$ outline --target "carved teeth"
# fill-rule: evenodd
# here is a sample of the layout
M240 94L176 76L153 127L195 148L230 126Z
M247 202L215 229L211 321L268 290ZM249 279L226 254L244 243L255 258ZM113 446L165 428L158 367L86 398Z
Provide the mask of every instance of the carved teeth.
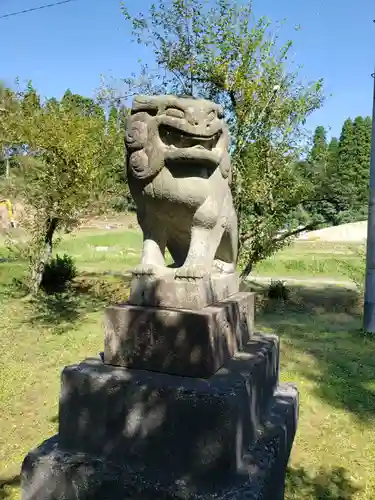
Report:
M187 148L195 148L211 150L216 147L218 142L220 138L220 133L210 137L195 136L187 133L185 134L177 130L175 131L170 128L166 126L161 126L159 130L160 138L165 144L171 148L178 148L182 149Z

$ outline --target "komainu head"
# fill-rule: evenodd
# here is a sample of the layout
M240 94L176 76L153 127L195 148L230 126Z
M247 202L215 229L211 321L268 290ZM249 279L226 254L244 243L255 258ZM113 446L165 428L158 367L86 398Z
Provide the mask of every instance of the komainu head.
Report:
M207 100L162 95L150 97L140 95L134 99L130 116L127 125L125 142L127 153L127 163L128 175L138 179L148 179L154 177L165 166L177 175L190 172L197 177L209 178L218 167L223 177L227 179L230 175L229 140L228 128L224 120L223 107Z

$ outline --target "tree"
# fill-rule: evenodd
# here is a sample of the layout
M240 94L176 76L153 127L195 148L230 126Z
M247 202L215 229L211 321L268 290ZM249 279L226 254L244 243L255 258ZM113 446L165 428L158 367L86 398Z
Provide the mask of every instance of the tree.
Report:
M243 277L250 273L255 263L268 256L288 242L292 236L303 230L314 227L312 220L303 228L290 226L291 215L313 195L296 166L303 146L303 125L308 115L322 104L322 81L304 87L298 83L297 74L288 71L287 62L291 41L279 49L277 37L270 32L270 23L263 18L254 23L251 6L238 4L228 0L205 1L199 0L160 0L151 7L148 17L142 13L132 17L124 7L125 18L131 22L135 41L150 47L153 52L157 68L155 73L146 66L142 67L140 77L124 79L130 92L187 94L212 99L224 106L233 141L231 146L234 182L232 188L239 219L240 241L240 261L243 267Z
M325 220L331 224L336 225L340 223L340 214L345 207L347 202L343 194L340 183L338 182L339 164L339 140L334 136L328 144L327 153L327 159L326 174L323 185L323 189L327 195L328 201L325 202L322 207L325 212Z
M36 91L32 86L31 82L29 81L26 92L22 96L21 106L23 114L27 115L28 114L32 115L35 110L40 109L41 106L40 97Z
M370 163L371 141L372 122L370 117L363 118L359 116L355 118L353 125L353 130L355 146L356 170L355 175L356 201L355 205L356 217L357 220L362 220L367 218L369 193L369 177Z
M313 163L322 164L327 163L328 144L327 146L326 133L324 126L318 126L315 131L313 138L313 145L310 154L310 159Z
M94 99L82 96L78 94L74 94L68 89L65 93L61 101L61 105L69 108L73 112L78 112L87 116L91 116L95 115L99 118L103 120L103 124L105 120L104 110Z
M328 146L327 153L327 157L328 167L330 171L333 171L337 170L338 161L339 149L339 142L337 138L333 137L330 142Z
M9 172L12 153L12 146L18 142L19 138L17 134L20 110L21 108L17 92L14 91L7 87L0 81L0 175L8 176Z
M317 194L323 192L325 183L327 178L328 150L326 135L326 129L322 126L318 126L314 131L312 147L306 162L301 162L305 170L303 176L307 182L309 182L312 190L316 190ZM330 202L322 199L320 204L313 203L309 203L309 208L308 212L313 220L318 220L322 221L326 218L322 214L322 203L325 204Z
M341 133L338 147L337 158L337 171L332 173L332 183L337 186L337 190L341 190L341 195L344 201L344 208L340 216L340 223L347 222L353 222L364 219L367 215L368 195L369 171L371 140L371 118L356 117L354 120L348 119L344 122Z
M356 164L355 155L355 148L353 124L351 118L344 121L339 141L338 156L338 170L336 174L338 180L342 187L344 200L347 200L345 210L347 213L350 206L348 202L353 193L354 180Z
M309 219L320 223L318 225L335 225L339 223L341 213L345 206L346 200L342 193L340 182L337 182L337 176L339 172L338 157L338 141L335 137L327 145L326 132L323 126L318 126L314 133L312 147L306 162L302 162L304 165L305 173L304 178L311 184L311 188L315 193L315 197L313 197L313 202L308 202L305 206Z
M107 172L101 167L111 146L111 139L107 136L101 117L97 113L90 114L82 113L73 108L53 100L40 106L28 106L27 112L23 112L19 135L33 154L19 158L19 168L12 179L14 193L21 198L26 206L28 215L27 228L31 235L30 253L32 290L36 292L40 286L45 266L52 256L54 240L57 231L68 231L77 225L82 217L89 213L102 192L106 190L106 184L108 180Z

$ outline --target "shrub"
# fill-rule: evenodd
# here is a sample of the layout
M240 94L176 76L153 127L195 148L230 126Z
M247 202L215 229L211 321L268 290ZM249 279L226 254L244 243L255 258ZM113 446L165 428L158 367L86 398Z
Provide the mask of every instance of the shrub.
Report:
M74 279L77 275L77 270L73 260L70 256L65 254L61 257L58 255L50 260L45 266L42 278L41 289L47 293L51 293L63 291Z
M136 209L135 203L133 199L130 195L127 195L115 198L112 202L112 207L114 211L119 212L134 212Z
M268 292L268 298L275 300L280 300L287 301L290 295L290 291L288 287L286 286L284 281L278 280L271 280L271 284L269 285Z

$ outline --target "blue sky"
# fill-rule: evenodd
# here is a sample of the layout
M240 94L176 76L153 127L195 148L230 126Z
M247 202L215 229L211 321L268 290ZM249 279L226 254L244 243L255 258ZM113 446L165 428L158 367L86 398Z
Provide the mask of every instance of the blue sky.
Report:
M148 54L138 46L130 44L130 30L120 11L119 0L78 0L69 4L0 20L1 64L0 78L11 84L17 76L24 80L30 79L42 95L60 97L67 88L84 95L92 96L100 84L100 74L115 78L123 77L137 71L139 57L147 60ZM370 76L375 64L375 12L375 0L253 0L255 17L265 15L276 21L286 18L287 22L281 33L284 38L292 37L294 41L293 53L296 62L304 65L300 76L308 82L323 77L325 81L327 100L323 108L314 114L309 121L309 129L321 124L331 129L331 135L339 134L343 121L348 117L371 114L372 108L372 80ZM0 15L38 6L55 0L0 0ZM146 11L153 0L124 0L132 12ZM295 33L293 28L301 24L301 30Z

